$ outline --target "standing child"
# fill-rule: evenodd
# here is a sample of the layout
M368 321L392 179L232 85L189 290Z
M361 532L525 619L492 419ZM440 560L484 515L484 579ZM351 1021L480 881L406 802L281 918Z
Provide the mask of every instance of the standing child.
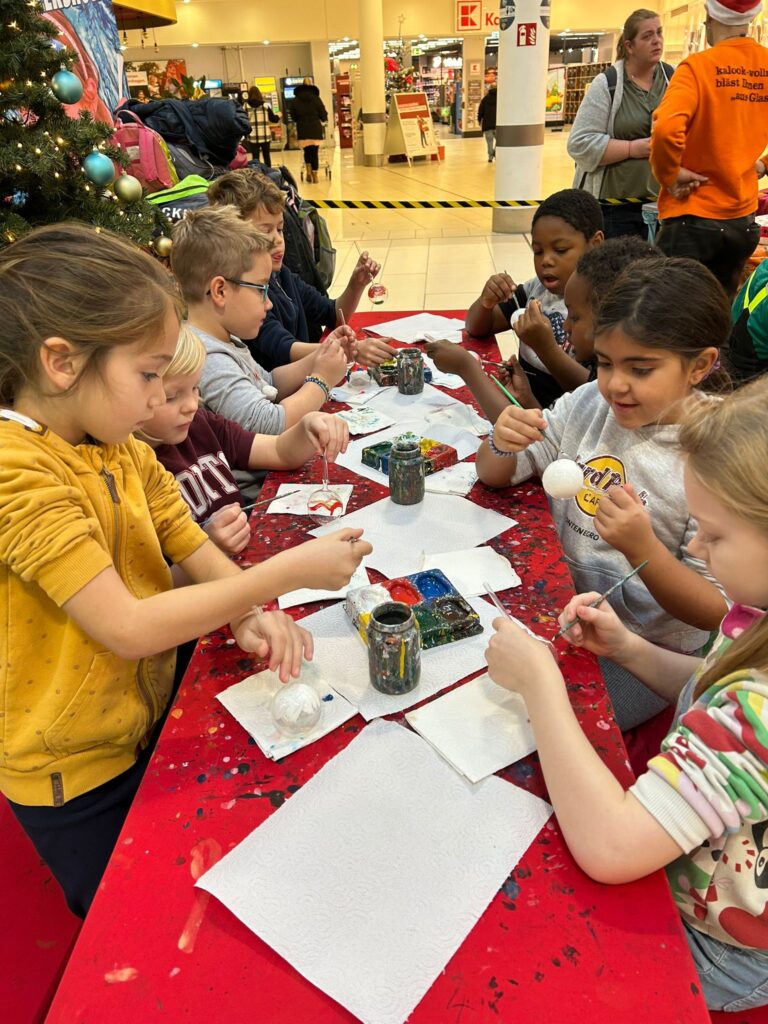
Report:
M346 288L336 300L323 295L284 265L285 247L284 229L285 195L270 179L252 169L243 169L225 174L212 183L208 190L209 201L215 206L234 206L242 218L272 240L271 308L256 338L247 342L253 354L265 368L272 369L314 353L317 345L309 341L308 322L319 323L325 328L334 328L351 320L366 289L379 273L380 265L365 252L361 253L354 267ZM395 355L395 350L380 338L372 338L357 342L357 359L368 365L375 365Z
M532 244L536 277L519 286L505 273L491 275L480 296L467 311L465 327L470 335L481 338L508 330L512 324L520 339L520 361L523 370L531 375L531 387L539 405L547 407L567 390L587 381L587 372L571 357L563 325L565 309L563 298L565 286L580 256L603 239L603 218L599 203L592 195L577 189L565 189L547 198L537 209L533 219ZM566 380L565 388L558 380ZM513 320L518 310L524 310Z
M0 697L4 713L0 742L0 790L62 887L72 910L81 916L87 911L145 768L158 727L172 697L177 646L229 623L240 647L268 660L286 681L312 653L311 637L280 613L262 613L257 606L299 586L343 586L369 547L352 529L288 550L244 572L237 568L194 523L174 481L147 446L132 437L164 401L162 373L172 359L178 335L178 299L171 280L159 264L123 239L73 223L36 229L0 253L0 565L0 612L5 625ZM174 591L166 558L197 584ZM86 305L83 300L83 282L90 288Z
M256 434L245 430L236 423L200 407L199 383L206 357L204 344L190 327L182 325L174 357L163 377L166 400L138 433L155 451L158 461L174 476L195 520L221 550L230 555L239 553L246 546L251 534L248 518L241 508L240 493L233 471L294 469L302 465L318 452L324 452L329 462L347 448L349 437L348 425L338 417L320 412L307 413L299 422L279 435Z
M711 273L695 262L682 259L663 259L628 268L603 302L594 332L598 379L561 398L545 418L540 411L509 407L501 414L477 458L478 475L485 484L500 487L525 481L564 455L583 468L585 488L572 500L551 500L550 508L577 591L605 590L647 559L648 565L612 595L611 602L623 621L653 642L688 654L702 648L726 611L724 598L687 547L696 529L685 499L678 439L681 405L697 387L717 384L716 362L729 330L728 301ZM656 713L663 705L633 677L606 660L601 666L619 723L625 730Z
M607 602L591 609L596 593L579 594L565 609L560 622L578 621L569 634L571 641L621 665L667 699L677 700L676 721L647 770L626 793L585 737L572 710L562 676L547 649L506 620L498 619L486 656L493 681L524 696L549 794L566 841L581 868L599 883L618 884L635 880L665 866L709 1009L739 1012L768 1003L768 676L768 491L765 468L768 463L768 383L760 380L720 402L702 400L684 417L679 439L685 458L685 499L699 526L689 545L735 603L723 620L717 640L705 662L660 647L625 626Z

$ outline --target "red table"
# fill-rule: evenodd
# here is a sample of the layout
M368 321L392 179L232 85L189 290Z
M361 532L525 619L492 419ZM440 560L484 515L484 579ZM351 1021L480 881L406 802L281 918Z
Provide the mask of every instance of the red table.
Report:
M355 1018L302 977L213 898L193 888L193 880L268 817L365 726L359 716L321 740L275 764L263 757L248 735L214 698L215 694L260 667L223 630L200 641L47 1018L48 1024L115 1024L192 1021L267 1024L342 1024ZM603 1024L710 1021L663 872L629 885L612 887L595 884L576 867L552 818L410 1018L415 1023L547 1022ZM504 596L509 609L526 622L551 625L573 589L540 487L536 484L494 493L477 484L470 497L484 506L511 512L520 525L489 542L517 567L524 584ZM570 649L562 661L571 699L591 742L624 785L633 779L597 666L591 655ZM248 557L255 561L306 537L307 518L257 517ZM385 488L333 466L330 480L355 482L349 512L384 496ZM499 774L536 794L546 796L535 755ZM264 487L267 495L277 489L278 480L317 479L317 465L297 474L273 474ZM356 317L356 325L372 326L392 313ZM297 618L319 606L294 609Z

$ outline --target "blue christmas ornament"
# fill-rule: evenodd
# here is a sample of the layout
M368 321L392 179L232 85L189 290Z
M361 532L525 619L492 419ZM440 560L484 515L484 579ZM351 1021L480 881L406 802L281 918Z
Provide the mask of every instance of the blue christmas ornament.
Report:
M113 163L108 157L97 151L92 151L83 161L83 168L89 180L94 184L98 186L104 186L109 184L115 179L115 172Z
M11 205L15 207L22 207L28 201L28 193L20 190L15 190L10 199Z
M78 102L81 98L83 94L83 86L78 76L71 72L66 70L61 70L54 75L51 81L51 88L55 96L62 104L69 105Z

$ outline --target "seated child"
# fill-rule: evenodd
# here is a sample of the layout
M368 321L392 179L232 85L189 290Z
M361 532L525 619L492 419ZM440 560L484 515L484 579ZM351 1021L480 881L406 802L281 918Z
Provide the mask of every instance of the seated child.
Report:
M308 320L319 322L328 329L350 321L364 292L380 271L380 266L363 251L353 270L346 288L336 301L324 296L283 264L285 252L284 225L285 194L268 178L250 167L224 174L212 183L208 190L209 200L213 206L234 205L242 218L273 240L271 290L272 306L256 338L247 342L252 352L261 365L270 370L315 352L315 345L309 342ZM357 342L357 360L369 365L375 365L393 356L395 350L382 339L370 338Z
M349 438L348 425L336 416L320 412L309 412L296 424L279 435L255 434L222 417L199 406L199 384L206 357L205 347L197 335L187 325L182 325L174 357L163 377L166 401L142 427L137 435L155 449L157 460L175 476L182 496L190 507L193 518L224 553L235 555L245 547L250 537L249 521L241 506L239 491L233 470L280 470L298 468L317 452L324 451L330 462L346 449Z
M736 383L741 384L768 371L768 295L768 258L757 266L737 295L732 308L733 327L727 353L727 361L729 372Z
M595 379L594 356L594 322L600 303L620 275L629 265L644 259L659 258L659 251L649 243L636 236L622 236L587 250L580 258L566 285L564 297L567 310L564 326L575 359L588 369L589 379ZM483 370L481 361L460 345L439 341L427 344L426 350L442 372L454 372L462 377L488 418L494 423L509 401ZM529 385L529 379L514 356L506 365L491 368L491 372L526 409L539 407Z
M648 565L609 598L622 620L655 643L688 654L701 650L726 610L724 598L687 547L696 530L685 500L678 425L684 400L701 387L716 387L723 375L715 367L730 326L727 298L712 273L692 260L658 258L627 269L603 301L594 332L598 379L562 397L548 413L507 406L476 455L479 479L493 488L519 483L538 474L563 455L582 466L586 488L570 500L550 500L550 508L577 591L605 590L647 559ZM607 660L601 666L620 726L625 730L652 716L663 706L641 683Z
M530 374L533 393L541 406L547 407L565 392L587 381L587 372L570 356L563 326L565 308L563 298L565 286L583 252L603 241L603 219L599 202L592 195L577 189L566 189L549 196L537 209L533 217L532 244L536 277L519 286L505 273L493 275L486 284L481 295L466 312L466 329L473 337L482 338L508 330L516 310L525 310L515 328L520 338L520 362L523 370Z
M580 594L563 610L561 624L577 621L567 635L570 642L611 660L677 706L673 726L644 774L625 792L584 735L571 707L562 675L547 648L501 617L486 653L491 679L524 697L552 805L567 844L580 867L598 883L625 884L665 867L708 1008L742 1013L768 1002L768 916L766 912L766 861L768 853L768 593L768 419L768 381L758 380L721 401L696 401L681 422L679 441L685 464L685 501L699 528L688 544L735 603L723 619L717 640L704 661L653 644L644 631L627 627L608 602L591 609L596 592Z
M315 346L313 354L268 373L253 358L242 338L256 336L271 306L268 296L270 288L272 242L248 223L240 219L234 208L222 207L193 211L174 227L171 266L187 303L189 324L201 338L208 352L200 383L201 400L211 410L254 432L277 434L298 422L308 412L320 409L334 387L346 374L347 357L334 336ZM347 327L340 327L336 336L354 339L354 333Z

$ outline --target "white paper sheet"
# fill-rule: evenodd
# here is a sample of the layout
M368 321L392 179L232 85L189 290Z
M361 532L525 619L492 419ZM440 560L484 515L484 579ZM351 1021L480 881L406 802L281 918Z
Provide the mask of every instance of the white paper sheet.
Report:
M497 333L495 337L502 361L507 361L514 356L518 356L519 352L519 338L514 330L505 331Z
M299 620L301 626L313 634L315 645L314 660L333 683L334 689L356 706L366 720L399 712L413 706L450 685L486 666L484 654L492 634L491 623L498 613L489 602L476 598L467 600L478 613L483 629L481 634L421 652L421 676L418 686L410 693L399 695L382 694L370 684L367 647L347 616L342 605L337 604Z
M387 322L371 326L370 331L382 337L388 337L406 344L426 340L426 334L431 334L436 339L444 338L447 333L460 334L464 327L464 321L427 312L420 312L407 317L400 317Z
M487 435L491 426L490 422L479 414L471 405L459 404L448 407L435 409L429 412L429 423L441 423L469 431L480 437Z
M462 462L431 475L426 478L426 491L432 493L455 494L462 496L467 495L478 479L475 463Z
M434 440L447 444L456 449L457 457L460 461L477 452L481 443L480 438L474 433L468 430L456 427L438 420L430 420L427 428L428 432L427 436Z
M457 950L552 813L549 805L506 781L492 778L472 787L441 760L419 736L394 723L377 722L369 726L253 832L196 883L218 898L244 923L310 981L366 1024L403 1024Z
M460 593L466 597L485 595L484 581L488 582L494 591L499 592L522 585L521 579L511 565L508 559L488 546L482 546L444 554L430 555L425 558L423 569L437 568L447 575Z
M313 535L320 536L344 527L363 527L366 539L375 547L372 554L366 556L363 564L376 568L390 578L421 569L423 554L435 554L465 549L469 545L479 545L516 525L516 521L492 510L486 509L463 497L427 492L422 503L410 506L398 505L386 498L310 531Z
M336 600L343 599L349 591L368 585L370 581L365 569L362 565L357 567L348 584L340 589L335 591L302 588L278 597L278 605L280 609L326 600Z
M323 487L321 480L314 484L289 483L280 485L275 499L267 508L267 512L271 514L275 513L297 515L307 515L313 517L333 518L330 513L322 509L314 510L310 512L308 508L308 498L316 491ZM335 492L342 503L343 509L341 515L345 514L353 489L353 484L329 483L329 488ZM284 494L290 496L280 497Z
M406 714L406 719L450 764L472 782L476 783L526 756L537 748L522 696L495 685L487 673L422 707Z
M336 401L345 403L354 406L366 403L384 389L374 380L369 376L366 370L354 370L349 381L337 386L331 390L331 398Z
M462 377L457 374L450 373L439 370L431 357L423 353L424 365L432 372L432 379L431 384L437 386L454 390L466 386Z
M426 383L422 392L416 395L403 395L394 387L382 389L370 399L370 407L384 414L392 416L397 423L406 418L422 418L431 415L435 408L451 406L458 404L456 399L442 392Z
M263 753L272 760L277 760L321 738L357 714L356 708L330 687L327 676L316 658L312 663L304 662L299 680L313 687L321 699L323 712L319 722L306 736L290 737L282 735L273 722L270 705L273 696L282 684L277 673L268 670L252 675L217 694L217 699L252 736Z
M379 431L394 424L395 420L390 416L377 410L366 404L359 404L348 410L341 410L335 414L349 424L350 435L365 435Z

